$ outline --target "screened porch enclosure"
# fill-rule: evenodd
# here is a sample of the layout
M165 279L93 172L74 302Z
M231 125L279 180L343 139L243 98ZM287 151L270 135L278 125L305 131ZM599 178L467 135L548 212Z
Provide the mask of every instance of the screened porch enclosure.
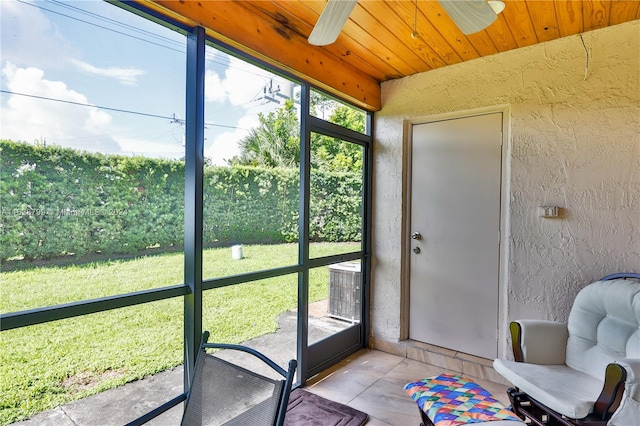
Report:
M366 346L367 294L370 215L371 114L328 95L307 83L209 38L203 30L161 18L136 4L86 3L57 3L49 8L22 3L3 4L3 14L14 17L13 31L18 35L32 22L40 22L45 30L9 49L3 41L2 183L8 195L3 195L2 364L3 392L8 398L0 420L5 425L62 404L185 364L183 389L187 389L202 331L210 330L212 342L237 343L280 338L265 354L275 359L298 359L296 382L301 385L311 376ZM345 294L343 281L335 282L335 268L345 264L358 265ZM46 37L57 37L59 46L43 56L33 55ZM8 118L20 118L30 132L8 124ZM45 342L46 352L36 349Z

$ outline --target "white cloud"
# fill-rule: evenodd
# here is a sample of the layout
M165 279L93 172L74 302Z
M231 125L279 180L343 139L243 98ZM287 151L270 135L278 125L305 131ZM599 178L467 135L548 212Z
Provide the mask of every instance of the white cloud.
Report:
M207 70L205 76L205 98L206 102L230 103L237 114L244 114L235 125L237 129L224 132L215 137L213 142L206 141L205 152L205 157L209 158L213 164L222 166L227 165L226 161L240 154L239 141L248 134L249 129L259 126L259 119L254 107L259 106L257 101L269 80L263 71L248 63L230 56L229 61L229 66L225 69L223 78L213 70ZM255 112L247 112L251 108ZM231 111L221 111L222 114Z
M260 69L239 59L233 57L229 57L229 66L225 71L224 79L219 76L215 71L207 70L205 76L205 100L209 102L223 102L228 100L233 106L243 106L247 108L251 106L251 102L261 95L263 89L270 79L264 75L260 75L261 71Z
M100 68L76 59L71 59L72 63L81 70L87 73L98 76L116 79L123 85L135 85L137 82L137 77L144 75L146 71L134 68L122 68L118 67Z
M112 118L107 112L101 111L96 108L92 108L88 110L89 117L85 120L84 127L88 132L95 134L106 131L111 123Z
M204 153L205 157L211 159L212 163L216 165L227 165L226 161L235 156L241 154L237 143L250 132L248 129L259 126L259 121L257 115L247 115L241 118L238 123L238 128L233 131L224 132L214 139L213 143L206 147Z
M82 94L67 87L63 81L46 80L43 70L35 67L21 68L11 63L6 63L2 70L2 76L9 91L17 93L32 95L31 97L11 94L3 107L0 120L3 138L31 142L43 139L52 144L80 149L113 153L121 151L119 144L109 135L112 121L111 115L94 107L83 106L43 99L34 98L33 96L83 104L89 104L88 99Z
M154 141L145 139L125 137L117 137L118 142L122 148L122 154L131 155L139 155L147 157L173 159L185 157L184 148L181 141L177 141L173 144L168 144L164 142Z
M210 102L224 102L227 97L227 93L225 89L222 81L219 76L216 72L211 70L207 70L205 74L205 101Z
M43 68L61 66L63 58L73 55L74 49L69 41L64 37L59 29L43 14L41 10L27 2L8 1L0 0L0 35L2 42L2 56L4 60L19 64L28 64Z
M246 62L230 56L230 65L225 72L225 79L224 84L231 102L235 105L241 105L250 103L257 95L261 95L261 91L269 80L263 75L256 75L263 71Z

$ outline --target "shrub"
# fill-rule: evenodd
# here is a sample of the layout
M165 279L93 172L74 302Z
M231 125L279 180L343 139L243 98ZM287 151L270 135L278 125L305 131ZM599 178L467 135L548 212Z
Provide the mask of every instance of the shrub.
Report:
M108 254L134 254L151 247L162 249L182 246L184 239L184 161L97 154L53 146L45 146L2 140L0 144L0 206L2 214L0 225L0 261L19 256L27 260L42 259L71 254L78 256L97 253ZM203 243L207 246L236 243L277 243L298 241L299 175L298 169L206 166L204 174L203 216ZM356 173L314 171L311 181L311 237L313 241L347 242L360 240L362 211L362 176Z

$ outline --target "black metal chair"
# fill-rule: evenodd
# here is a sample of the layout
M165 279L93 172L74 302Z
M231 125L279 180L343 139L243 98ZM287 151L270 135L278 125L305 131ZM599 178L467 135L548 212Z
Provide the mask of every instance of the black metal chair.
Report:
M283 425L297 363L294 359L289 362L287 372L263 354L253 349L239 345L208 343L209 333L205 331L196 363L191 388L188 393L181 425L236 425L240 426L261 425ZM220 358L214 353L209 353L206 349L221 349L245 352L257 358L276 372L283 379L273 379Z
M191 386L189 390L127 424L127 426L139 426L146 423L186 400L181 424L185 426L223 425L228 426L283 426L297 364L296 360L289 360L288 370L285 370L263 354L251 348L239 345L216 343L208 343L209 332L204 332L192 375ZM249 354L249 358L244 358L242 364L223 359L218 355L223 352L209 353L206 349L223 349L226 354L232 352ZM266 369L268 375L273 369L271 377L252 370ZM250 362L256 361L258 367Z

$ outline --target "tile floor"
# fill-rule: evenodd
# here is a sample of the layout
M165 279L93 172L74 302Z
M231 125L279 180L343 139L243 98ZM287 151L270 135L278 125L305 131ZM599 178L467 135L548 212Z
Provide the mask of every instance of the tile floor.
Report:
M402 388L406 383L451 371L433 365L372 349L364 349L310 379L304 388L309 391L332 400L343 403L367 413L370 418L365 426L417 426L421 423L417 406ZM16 426L73 426L80 425L121 426L174 397L182 391L183 375L181 366L147 378L76 401L36 415L28 420L14 424ZM146 424L150 426L171 426L178 425L182 416L182 403ZM489 391L504 403L509 404L505 385L469 377Z
M315 376L304 385L306 390L335 401L340 402L367 413L370 417L367 426L384 426L388 425L407 426L418 426L421 422L417 406L405 392L403 386L409 382L444 373L454 373L441 368L384 352L368 349L363 349L347 359ZM479 379L470 378L489 391L502 402L508 405L507 386Z

